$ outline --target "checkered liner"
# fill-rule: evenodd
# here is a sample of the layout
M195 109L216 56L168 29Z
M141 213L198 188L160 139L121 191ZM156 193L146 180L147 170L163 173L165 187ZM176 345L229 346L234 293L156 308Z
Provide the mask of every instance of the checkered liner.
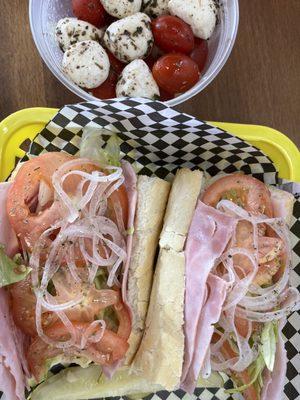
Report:
M292 183L278 181L276 170L270 159L259 150L238 138L216 127L211 126L186 114L180 113L159 102L150 101L145 99L125 99L94 102L66 106L60 110L33 142L29 152L30 155L37 155L43 152L63 150L74 155L78 152L83 126L103 127L118 134L122 141L121 148L125 158L136 165L142 174L154 174L162 178L171 178L178 167L200 168L213 176L219 173L228 173L239 171L252 175L268 184L281 184L284 189L299 195L300 191L300 186ZM299 399L300 377L298 373L300 369L300 313L294 313L289 318L284 330L289 360L288 364L285 391L285 398L290 400ZM300 287L300 202L296 201L292 230L293 257L294 268L291 278L293 286ZM196 388L193 399L212 400L236 399L240 397L226 395L223 388L210 389ZM147 400L175 400L182 399L187 400L189 396L180 390L170 393L165 391L152 395L147 396ZM225 385L230 388L230 381Z

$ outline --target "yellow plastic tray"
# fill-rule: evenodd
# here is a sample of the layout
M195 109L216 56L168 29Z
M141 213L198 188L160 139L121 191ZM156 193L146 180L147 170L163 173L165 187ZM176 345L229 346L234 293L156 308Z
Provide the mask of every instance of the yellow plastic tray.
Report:
M300 182L300 154L294 143L283 134L273 129L262 126L213 122L211 123L245 140L260 149L272 159L279 172L279 177ZM48 108L28 108L17 112L9 116L0 123L0 181L5 180L7 178L14 167L16 157L21 158L25 152L18 147L27 139L33 139L36 135L55 114L58 109Z

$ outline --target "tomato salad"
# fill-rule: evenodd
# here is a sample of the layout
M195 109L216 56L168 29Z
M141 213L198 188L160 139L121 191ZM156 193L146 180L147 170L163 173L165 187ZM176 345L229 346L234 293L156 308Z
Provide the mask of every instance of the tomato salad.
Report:
M100 99L107 99L117 97L144 97L154 99L169 100L189 90L198 82L205 67L208 56L208 41L214 30L217 20L217 8L215 0L206 0L201 3L190 0L184 2L173 0L169 1L161 0L155 1L127 0L117 1L95 0L72 0L74 17L66 17L59 21L56 28L56 37L59 45L63 52L62 70L76 84Z

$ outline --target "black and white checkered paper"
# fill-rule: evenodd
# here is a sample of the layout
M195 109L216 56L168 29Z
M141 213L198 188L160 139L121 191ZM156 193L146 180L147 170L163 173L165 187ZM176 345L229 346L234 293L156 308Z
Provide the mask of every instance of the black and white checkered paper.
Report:
M170 108L161 103L143 99L123 99L84 103L66 106L62 108L35 139L31 146L29 154L33 156L45 152L62 150L74 155L78 153L83 126L103 127L111 131L116 132L122 141L121 148L125 158L136 165L142 174L154 174L162 178L171 178L178 167L200 168L213 176L219 173L231 173L239 170L252 175L268 184L279 185L285 190L293 192L299 200L300 185L279 180L274 166L270 159L258 149L225 131ZM300 398L300 313L293 313L289 318L284 330L289 361L288 362L284 399L294 400ZM291 231L293 252L293 267L291 283L300 289L300 201L296 200ZM212 400L239 399L239 395L229 396L220 388L211 389L196 388L192 399ZM163 391L146 397L147 400L187 400L191 397L181 390L170 393ZM230 388L230 382L225 385Z

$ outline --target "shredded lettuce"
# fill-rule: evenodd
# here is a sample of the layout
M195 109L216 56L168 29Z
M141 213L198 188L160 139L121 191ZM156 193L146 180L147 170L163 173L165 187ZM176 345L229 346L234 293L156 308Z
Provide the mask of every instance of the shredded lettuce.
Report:
M259 354L255 361L249 366L248 370L251 381L247 384L240 386L233 389L227 390L227 393L233 394L236 393L240 393L244 391L248 388L253 385L256 389L259 394L263 386L263 372L266 366L272 373L274 367L276 352L276 345L278 338L278 325L277 320L273 322L265 323L260 336L260 349Z
M261 353L263 357L266 367L272 372L274 368L275 359L276 351L276 345L278 338L278 327L277 322L269 322L265 324L261 334Z
M0 288L20 281L24 279L30 272L31 268L25 266L21 261L20 255L13 260L6 255L4 246L0 244Z
M258 390L259 388L259 392L262 386L259 384L262 383L262 374L265 367L265 363L262 354L260 353L256 360L249 366L248 371L251 378L250 382L241 386L239 386L233 389L229 389L225 392L229 394L241 393L245 391L248 388L253 385L259 385Z
M81 157L90 159L100 163L102 165L120 166L121 152L120 147L121 141L116 134L103 128L101 129L93 127L87 127L83 129L82 139L80 149L80 155ZM104 136L109 136L108 140L105 143Z

